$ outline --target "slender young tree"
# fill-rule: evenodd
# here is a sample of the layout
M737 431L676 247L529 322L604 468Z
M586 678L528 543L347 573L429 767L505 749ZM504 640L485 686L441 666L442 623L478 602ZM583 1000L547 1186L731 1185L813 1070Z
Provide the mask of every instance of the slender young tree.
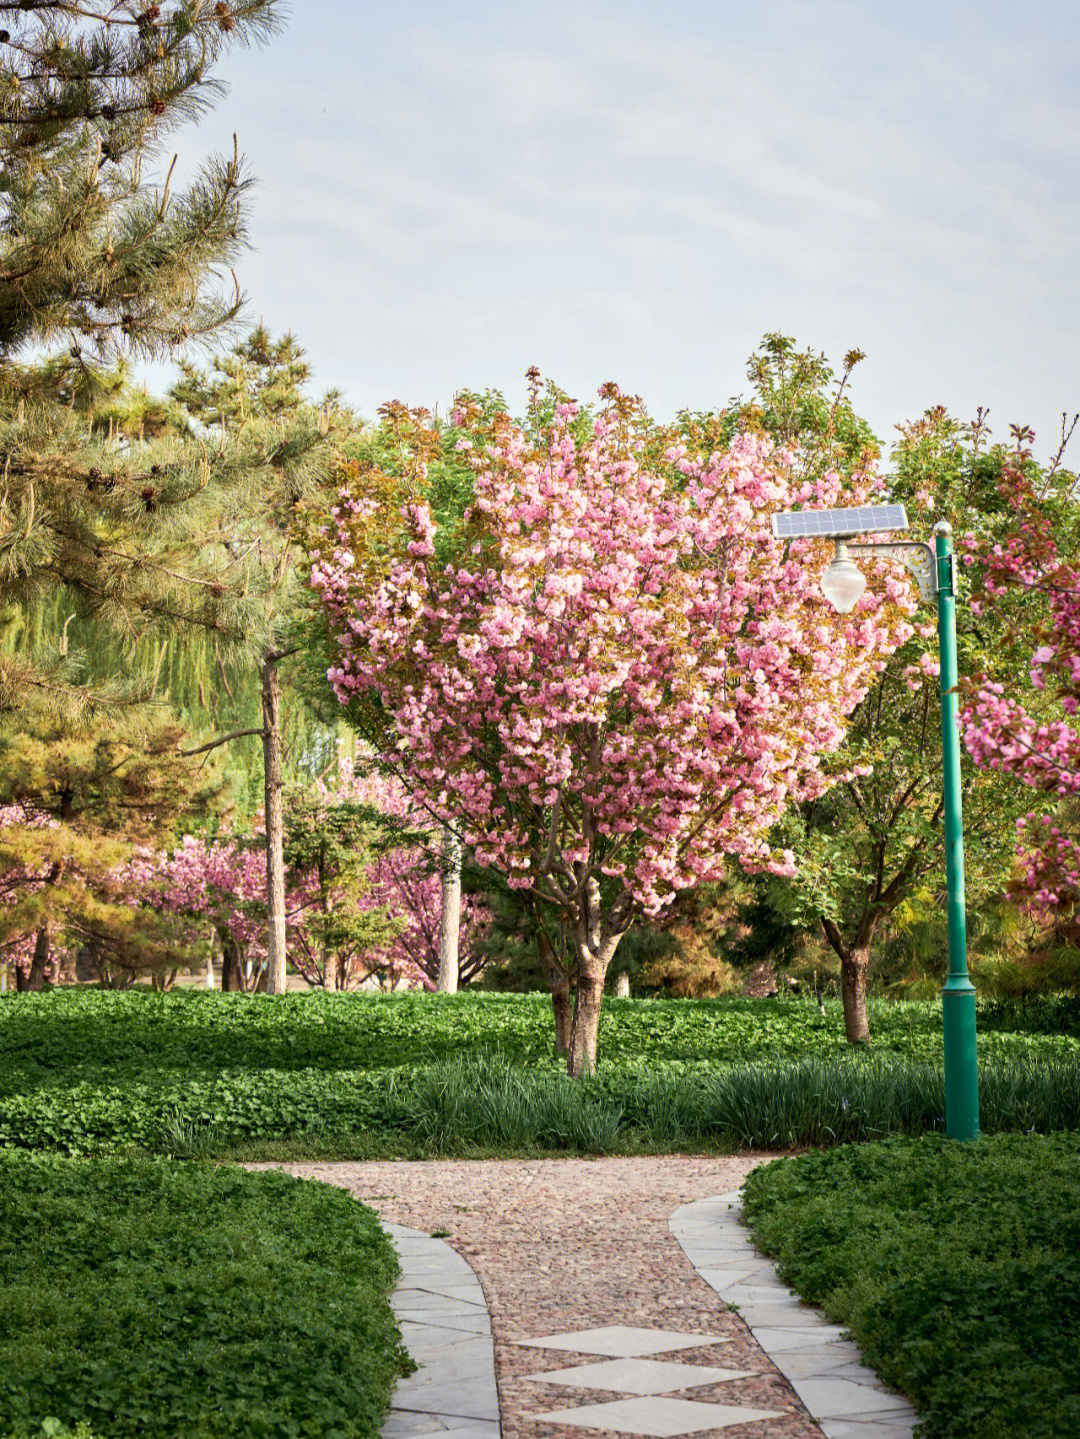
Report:
M302 393L310 372L301 347L290 333L274 341L261 325L227 353L216 355L207 371L187 362L170 395L198 425L218 434L221 446L245 455L261 476L262 510L256 515L240 516L227 531L230 551L248 554L259 573L259 588L266 600L265 640L257 661L260 673L267 898L267 993L274 994L286 991L287 917L284 842L281 663L296 651L287 634L302 590L291 526L293 512L302 501L310 502L329 477L330 451L325 439L331 425L350 422L331 395L317 408ZM244 733L239 731L211 743L223 743Z

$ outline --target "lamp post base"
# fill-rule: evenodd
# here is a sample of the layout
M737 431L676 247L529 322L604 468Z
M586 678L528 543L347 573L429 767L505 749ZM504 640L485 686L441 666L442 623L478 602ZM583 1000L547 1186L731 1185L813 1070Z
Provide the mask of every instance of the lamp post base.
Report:
M950 1139L969 1140L979 1137L979 1108L976 1039L976 998L974 986L967 977L951 977L946 981L943 992L946 1134Z

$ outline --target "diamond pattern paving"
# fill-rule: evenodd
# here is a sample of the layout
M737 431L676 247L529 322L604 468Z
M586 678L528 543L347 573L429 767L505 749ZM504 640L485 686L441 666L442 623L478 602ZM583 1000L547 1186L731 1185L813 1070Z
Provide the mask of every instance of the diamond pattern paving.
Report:
M515 1341L524 1346L603 1355L616 1358L629 1358L729 1342L723 1337L710 1334L679 1333L657 1329L622 1326L609 1326L600 1328L567 1332L529 1340Z
M522 1376L526 1379L566 1386L624 1392L633 1395L653 1395L749 1377L752 1371L634 1358L618 1358L601 1362Z
M639 1397L622 1399L577 1408L548 1411L532 1414L528 1418L576 1428L595 1429L662 1437L704 1432L780 1417L780 1411L755 1409L738 1406L656 1397Z

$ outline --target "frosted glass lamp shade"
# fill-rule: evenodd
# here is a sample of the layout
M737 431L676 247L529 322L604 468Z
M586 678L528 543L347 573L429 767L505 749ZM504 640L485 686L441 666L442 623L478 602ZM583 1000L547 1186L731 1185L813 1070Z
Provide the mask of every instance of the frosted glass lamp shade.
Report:
M830 564L821 580L821 589L832 607L840 613L851 612L866 588L866 579L846 551L846 547L838 545L836 556Z

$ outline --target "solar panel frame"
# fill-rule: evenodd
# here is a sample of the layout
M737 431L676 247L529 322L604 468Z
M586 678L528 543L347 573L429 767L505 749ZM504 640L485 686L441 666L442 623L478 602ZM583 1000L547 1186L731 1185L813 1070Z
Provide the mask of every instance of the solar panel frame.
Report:
M809 538L807 537L841 539L869 533L900 531L908 528L906 509L902 504L883 503L846 509L790 511L773 514L771 520L774 537L784 539Z

